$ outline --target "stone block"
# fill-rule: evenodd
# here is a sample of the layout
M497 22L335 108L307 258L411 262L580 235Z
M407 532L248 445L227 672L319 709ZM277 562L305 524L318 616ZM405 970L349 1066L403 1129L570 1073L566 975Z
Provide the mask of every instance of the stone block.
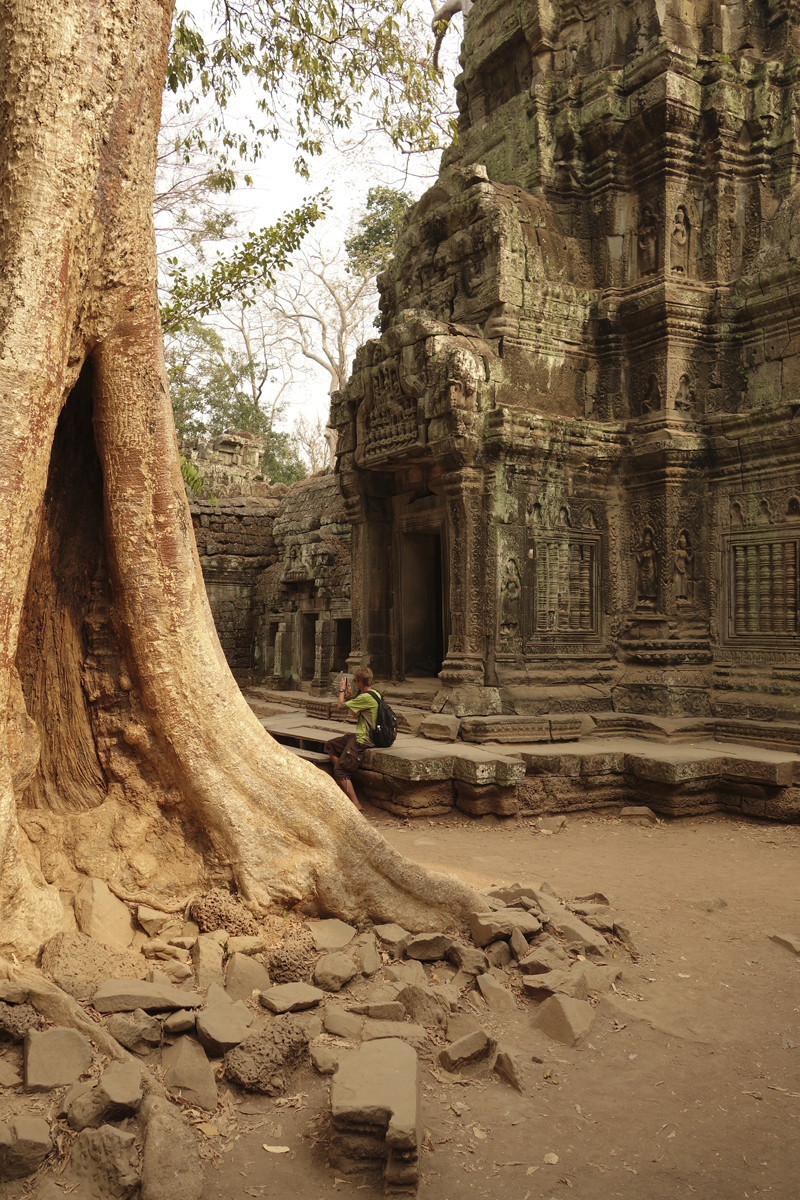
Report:
M656 825L658 821L656 814L649 808L645 806L627 806L622 809L620 813L620 819L627 823L648 826Z
M551 716L549 720L551 741L556 742L576 741L580 738L582 730L582 720L580 716L574 716L569 714Z
M254 990L263 991L272 987L268 971L261 963L241 952L232 953L226 965L225 974L225 989L228 996L232 1001L249 1000Z
M212 1113L217 1107L217 1087L213 1070L203 1049L195 1040L189 1037L182 1037L172 1046L162 1050L162 1065L164 1069L164 1084L168 1090L181 1096L190 1103Z
M450 1011L448 1002L431 988L412 984L404 986L398 994L397 999L411 1020L423 1026L430 1027L442 1026L446 1024Z
M8 1125L0 1124L0 1180L9 1181L22 1178L35 1172L53 1148L49 1125L43 1118L20 1115L12 1118Z
M123 1046L135 1053L147 1055L154 1046L161 1045L162 1028L158 1020L141 1009L136 1009L131 1019L121 1014L111 1014L106 1023L107 1031Z
M179 1111L163 1097L149 1095L144 1101L141 1111L145 1126L142 1162L140 1200L201 1200L204 1182L202 1165L194 1132L184 1121Z
M526 975L523 979L524 993L539 1002L546 1000L552 995L557 993L582 1000L588 999L589 991L585 977L582 973L558 969L542 974Z
M195 1028L196 1020L196 1014L185 1010L178 1010L165 1019L163 1026L164 1036L173 1037L189 1032Z
M489 968L488 959L484 951L468 945L462 942L455 941L447 951L447 957L464 973L476 975L486 972Z
M364 1023L363 1018L347 1011L336 1005L326 1005L323 1014L323 1024L326 1032L335 1036L351 1039L359 1039Z
M224 985L223 963L224 947L213 934L200 934L197 938L191 952L192 962L197 985L200 989L205 990L213 983Z
M530 948L528 943L523 933L518 928L514 928L511 933L508 944L512 955L518 961L527 956Z
M173 919L171 915L141 904L137 906L136 915L138 921L144 931L151 937L157 937L163 928L172 923Z
M244 1041L225 1056L225 1072L227 1077L246 1089L273 1096L282 1094L291 1076L304 1059L309 1036L301 1018L290 1016L281 1016L254 1030Z
M460 722L458 717L442 713L431 713L424 716L420 723L419 731L420 735L432 740L451 742L456 741L459 735Z
M493 975L488 973L477 976L478 987L490 1010L497 1012L512 1011L516 1009L516 1005L513 994L498 981Z
M227 952L230 957L236 954L251 955L258 954L265 950L266 944L262 937L254 936L237 936L233 937L229 937L227 943Z
M22 1078L14 1068L5 1059L0 1059L0 1087L7 1088L16 1087L22 1083Z
M302 983L288 983L271 987L267 991L260 994L260 1003L271 1012L278 1014L300 1011L314 1007L324 998L324 992L318 988Z
M29 995L29 989L11 977L10 979L0 979L0 1001L11 1004L19 1005L27 1003Z
M512 958L511 950L507 941L500 940L490 943L486 948L486 956L491 966L502 970L510 965ZM525 942L524 936L518 928L512 929L512 936L515 934Z
M784 933L774 932L769 935L770 940L783 947L789 950L796 955L800 955L800 936Z
M93 996L92 1004L97 1012L104 1013L132 1012L137 1009L148 1011L161 1011L200 1007L203 1002L202 997L196 994L164 983L130 979L114 979L101 984Z
M89 878L84 881L75 896L74 905L76 921L81 932L113 950L125 950L133 941L134 929L130 909L111 892L106 883L100 879Z
M470 1014L457 1012L450 1015L447 1022L446 1034L448 1042L452 1043L471 1034L482 1031L482 1027L478 1019Z
M359 935L352 944L351 951L357 961L361 971L366 976L373 976L381 966L381 960L377 948L375 936L370 931Z
M493 1043L483 1028L463 1036L442 1049L438 1056L438 1060L446 1070L453 1072L470 1063L481 1060L489 1055L493 1048Z
M221 1057L244 1040L253 1021L253 1016L241 1001L234 1003L209 1005L196 1016L196 1026L197 1038L204 1049L211 1057Z
M148 969L147 961L137 952L112 950L82 933L76 931L58 933L46 943L43 949L41 965L44 972L61 988L76 999L84 999L92 996L103 981L111 979L144 979Z
M498 1076L520 1093L524 1093L523 1076L523 1065L521 1056L501 1044L498 1048L493 1070Z
M397 924L391 923L374 926L373 930L383 950L398 958L402 957L406 946L411 939L412 935Z
M568 1046L573 1046L587 1034L593 1021L593 1010L587 1001L560 995L554 995L542 1003L534 1016L533 1024L553 1040Z
M319 1074L329 1076L335 1074L340 1064L342 1054L334 1048L324 1043L311 1043L309 1047L309 1053L312 1064Z
M305 923L310 930L314 939L315 948L318 952L331 953L343 950L355 937L357 931L351 926L337 919L326 919L324 920L310 920Z
M340 1064L331 1084L331 1114L334 1128L344 1131L371 1131L385 1139L386 1146L396 1150L417 1154L419 1149L420 1125L419 1071L416 1052L403 1041L391 1038L367 1044L347 1055Z
M139 1187L139 1160L135 1134L104 1124L98 1129L86 1129L81 1132L73 1145L68 1169L63 1181L78 1183L77 1195L101 1197L105 1200L132 1200Z
M74 1083L91 1067L93 1057L91 1045L86 1037L76 1030L65 1028L52 1028L42 1033L31 1029L25 1037L24 1052L24 1074L26 1090L38 1092Z
M464 741L476 743L494 742L519 744L531 742L535 743L550 742L550 722L546 717L530 716L500 715L502 716L474 717L463 718L461 725L461 736Z
M29 1004L17 1004L11 1005L0 1001L0 1034L9 1037L16 1042L22 1041L30 1029L38 1030L41 1024L41 1020L37 1011Z
M439 961L444 959L453 943L454 939L445 933L422 933L411 938L405 949L406 957L420 961Z
M373 1020L402 1021L406 1015L406 1009L400 1001L392 999L371 1001L354 1006L352 1011L360 1015Z
M359 973L358 967L353 959L342 953L333 953L325 955L316 962L314 969L314 981L317 986L328 992L337 992Z
M461 779L455 779L456 795L456 807L469 815L476 816L490 815L507 816L514 815L519 812L519 802L516 786L502 786L496 783L477 784Z
M525 974L543 974L550 971L562 969L568 969L570 962L569 956L560 944L551 935L547 935L536 944L525 957L519 959L519 968Z
M67 1108L67 1119L70 1127L79 1131L91 1125L96 1125L104 1121L120 1120L137 1112L142 1100L142 1088L141 1071L137 1064L132 1062L115 1062L105 1069L96 1085L76 1097Z
M470 932L473 939L479 947L484 947L499 939L507 940L514 928L518 928L527 939L541 931L541 922L531 914L522 910L505 908L499 911L484 913L474 913L470 915Z
M388 1038L397 1038L414 1043L427 1042L427 1032L420 1024L402 1021L365 1020L361 1032L361 1038L363 1042Z

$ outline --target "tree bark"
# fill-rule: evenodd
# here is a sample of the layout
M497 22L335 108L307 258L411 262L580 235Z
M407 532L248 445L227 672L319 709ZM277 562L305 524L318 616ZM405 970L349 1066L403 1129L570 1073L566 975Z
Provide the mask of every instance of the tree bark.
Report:
M395 919L414 929L461 923L474 897L451 877L427 873L396 854L327 777L274 742L253 716L226 666L206 598L180 471L159 326L152 205L157 133L172 15L170 0L2 0L0 132L3 272L0 295L0 950L30 957L62 921L56 884L73 886L79 873L100 875L132 890L179 892L225 878L255 907L299 902L350 919Z

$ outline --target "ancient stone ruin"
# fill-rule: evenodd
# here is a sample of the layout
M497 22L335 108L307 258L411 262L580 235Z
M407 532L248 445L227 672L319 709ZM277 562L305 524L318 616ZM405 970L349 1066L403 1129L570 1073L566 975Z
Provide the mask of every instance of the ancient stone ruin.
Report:
M459 141L444 154L439 180L410 212L381 289L382 335L361 348L348 386L334 400L339 476L352 528L352 664L369 660L378 677L399 681L438 676L444 708L459 716L617 713L729 719L751 738L760 722L797 722L800 711L800 476L795 416L800 376L796 87L792 68L799 35L793 10L772 4L615 2L583 5L478 0L467 17L458 95Z

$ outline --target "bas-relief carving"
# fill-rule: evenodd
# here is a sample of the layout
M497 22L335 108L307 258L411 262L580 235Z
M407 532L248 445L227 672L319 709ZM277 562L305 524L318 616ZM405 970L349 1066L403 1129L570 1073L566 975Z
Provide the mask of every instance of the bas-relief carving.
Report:
M674 584L675 596L678 606L687 605L693 600L693 589L694 583L693 576L694 552L690 545L688 532L684 529L678 538L674 559Z
M655 609L657 605L658 595L659 573L658 551L655 544L653 531L650 526L646 526L643 532L641 541L635 552L636 570L636 607Z
M682 374L680 378L674 399L674 407L677 411L688 414L694 411L695 403L695 395L690 378L688 374Z
M656 273L658 269L658 224L655 216L649 205L645 205L642 210L637 228L637 267L639 277L645 277Z
M640 405L640 415L647 415L658 411L662 408L661 395L659 385L655 375L651 374L648 379L645 392Z
M501 623L501 637L506 641L513 641L519 636L520 622L520 600L522 588L519 570L516 561L512 558L506 563L501 584L501 601L500 605Z
M690 234L689 222L686 210L683 206L679 206L675 212L670 239L670 269L672 274L685 278L688 274L689 234Z

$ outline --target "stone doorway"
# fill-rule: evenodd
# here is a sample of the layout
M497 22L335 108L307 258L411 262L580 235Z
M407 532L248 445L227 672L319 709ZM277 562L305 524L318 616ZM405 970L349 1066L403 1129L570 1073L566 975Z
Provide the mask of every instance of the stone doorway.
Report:
M316 632L317 612L301 613L300 634L300 676L303 681L314 679L316 648Z
M444 621L441 535L437 532L415 532L402 534L401 552L402 604L401 609L402 647L401 658L403 676L436 676L441 669L444 653Z
M335 620L335 634L334 653L332 669L335 673L341 674L348 672L348 665L347 661L351 648L351 618L344 619L340 618Z

